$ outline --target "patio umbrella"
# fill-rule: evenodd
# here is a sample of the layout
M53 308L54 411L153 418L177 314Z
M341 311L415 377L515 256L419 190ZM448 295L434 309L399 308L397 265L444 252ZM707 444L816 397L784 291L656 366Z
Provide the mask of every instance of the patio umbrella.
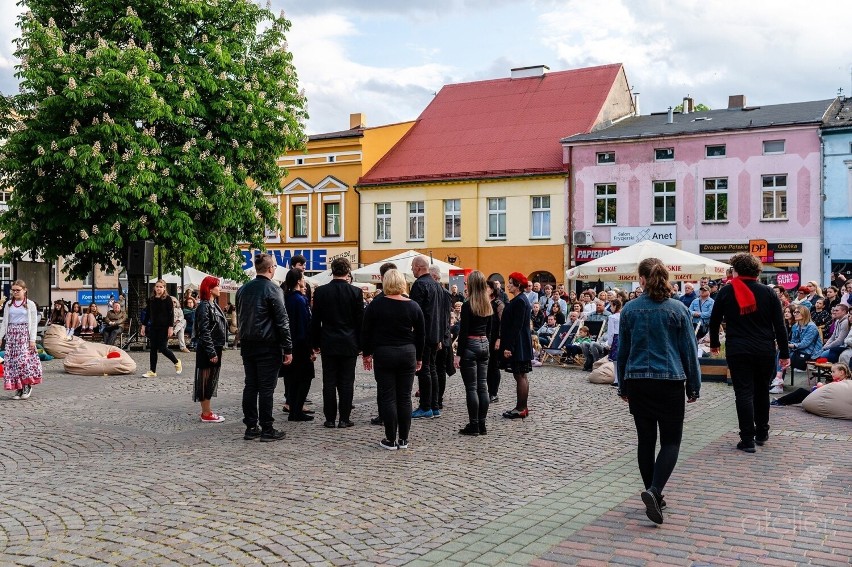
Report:
M409 283L413 282L415 278L411 272L411 265L414 258L421 255L429 257L414 250L407 251L360 268L352 272L353 281L363 283L381 283L380 266L387 262L393 262ZM437 265L440 269L442 283L449 283L449 270L460 270L460 267L446 262L432 259L430 264Z
M671 280L695 281L703 277L718 279L724 278L730 265L673 247L646 240L570 269L566 271L566 279L586 281L638 281L638 265L644 259L653 257L658 258L666 265Z

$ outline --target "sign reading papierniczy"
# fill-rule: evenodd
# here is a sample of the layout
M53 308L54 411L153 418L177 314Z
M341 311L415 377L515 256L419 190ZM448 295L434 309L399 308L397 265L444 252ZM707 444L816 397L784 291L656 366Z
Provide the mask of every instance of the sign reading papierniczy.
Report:
M585 262L597 259L614 252L618 251L621 248L610 247L606 248L579 248L575 250L575 261L580 262Z

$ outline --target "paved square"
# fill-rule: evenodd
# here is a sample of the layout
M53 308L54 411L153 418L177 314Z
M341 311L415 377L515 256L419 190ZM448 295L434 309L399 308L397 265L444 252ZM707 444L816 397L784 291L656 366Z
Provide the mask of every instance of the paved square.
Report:
M581 370L541 367L531 375L531 416L523 421L504 421L499 414L513 405L513 380L505 373L500 402L490 409L488 436L473 438L457 435L467 418L460 375L449 378L443 418L413 422L410 451L388 452L376 446L384 431L367 422L375 412L375 385L371 374L358 371L352 429L330 431L315 423L275 422L288 433L285 441L268 444L243 441L240 404L242 369L238 351L226 351L219 395L212 407L228 419L221 425L201 424L190 393L195 354L181 355L186 371L179 377L161 357L158 379L144 379L148 353L134 353L140 376L82 378L64 374L61 361L45 362L45 381L27 401L0 400L0 491L0 564L69 565L430 564L620 564L639 565L802 564L849 565L852 554L852 423L810 416L798 408L772 409L770 442L753 456L732 449L737 440L732 390L723 384L705 383L699 403L688 407L684 442L678 467L666 490L666 523L656 528L646 518L638 495L642 487L634 460L635 434L627 407L610 387L589 384ZM310 396L321 416L321 364ZM278 388L275 416L280 419L283 388Z

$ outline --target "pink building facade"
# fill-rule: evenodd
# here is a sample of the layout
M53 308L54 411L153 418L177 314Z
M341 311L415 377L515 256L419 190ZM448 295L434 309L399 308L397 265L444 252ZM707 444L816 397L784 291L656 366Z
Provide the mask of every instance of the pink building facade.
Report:
M732 120L750 120L742 108L698 113L635 117L604 130L563 140L565 162L570 164L569 188L566 192L569 234L568 255L574 265L595 255L587 248L614 248L649 239L724 261L736 252L748 250L750 240L767 240L764 281L792 288L802 281L822 279L820 155L819 120L787 120L795 123L754 127L725 125ZM822 101L804 114L817 118L832 101Z

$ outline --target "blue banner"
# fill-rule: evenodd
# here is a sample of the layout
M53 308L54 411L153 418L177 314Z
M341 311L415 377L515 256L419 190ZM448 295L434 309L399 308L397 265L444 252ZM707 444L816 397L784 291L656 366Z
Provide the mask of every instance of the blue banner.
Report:
M95 297L94 302L98 305L107 305L111 296L115 301L117 298L117 292L114 290L95 290ZM91 289L88 290L77 291L77 302L81 304L81 306L86 307L92 303L92 292Z

